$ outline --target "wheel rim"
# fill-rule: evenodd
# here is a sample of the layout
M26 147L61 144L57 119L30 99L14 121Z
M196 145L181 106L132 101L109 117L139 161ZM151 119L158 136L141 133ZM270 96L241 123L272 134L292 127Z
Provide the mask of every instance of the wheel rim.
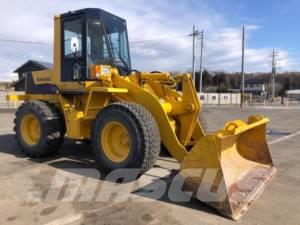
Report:
M29 145L34 145L38 143L40 139L41 134L41 130L39 121L37 117L31 114L28 114L23 117L21 124L21 133L24 141Z
M131 145L129 133L126 127L122 124L118 122L109 122L104 128L101 135L101 140L102 148L106 157L111 161L119 163L125 160L128 156L130 151Z

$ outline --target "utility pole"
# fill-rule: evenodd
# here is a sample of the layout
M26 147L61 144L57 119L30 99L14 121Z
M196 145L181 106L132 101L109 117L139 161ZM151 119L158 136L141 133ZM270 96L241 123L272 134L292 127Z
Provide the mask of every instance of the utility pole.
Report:
M276 62L275 57L278 56L278 52L275 52L274 48L271 54L272 60L272 67L271 82L271 100L273 103L275 96L276 92L275 87L276 69Z
M192 77L195 81L195 41L196 37L200 34L199 33L196 29L194 24L193 27L193 33L188 36L192 36L193 38L193 42L192 57Z
M241 71L242 78L241 87L241 100L240 107L243 108L244 101L244 97L245 81L244 62L245 50L245 28L243 25L242 30L242 54Z
M200 55L200 72L199 70L200 76L200 85L199 92L202 93L203 79L203 70L202 66L203 62L203 52L204 36L204 32L203 29L200 33L201 44Z

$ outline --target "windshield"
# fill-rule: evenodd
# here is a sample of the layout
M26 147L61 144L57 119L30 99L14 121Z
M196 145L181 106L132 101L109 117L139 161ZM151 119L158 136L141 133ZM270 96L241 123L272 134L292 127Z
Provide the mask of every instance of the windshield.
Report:
M127 35L126 22L123 20L119 18L112 15L105 14L104 16L103 14L103 20L108 38L111 45L112 52L112 56L115 64L120 67L122 67L126 70L130 70L131 68L130 61L128 44Z
M110 64L110 59L103 31L102 26L100 19L96 19L90 18L91 19L87 19L87 41L86 45L87 59L87 76L91 79L95 78L95 74L93 72L93 66L95 65L106 64Z

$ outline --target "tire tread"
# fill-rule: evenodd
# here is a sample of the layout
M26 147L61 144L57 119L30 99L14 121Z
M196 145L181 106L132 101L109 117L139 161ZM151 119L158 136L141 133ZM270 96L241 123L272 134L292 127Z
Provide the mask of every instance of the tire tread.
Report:
M38 158L43 157L50 156L56 153L62 144L63 142L65 131L65 127L63 118L59 111L54 104L47 102L35 100L31 100L23 103L20 107L15 113L14 126L15 138L17 142L18 147L28 156L32 158ZM45 135L41 137L42 139L38 145L34 147L27 146L22 143L22 138L19 129L20 123L19 119L24 111L30 111L38 113L40 119L42 123L42 128L45 129Z
M138 167L142 173L152 168L158 158L160 151L160 143L161 143L159 130L156 121L152 115L147 109L140 105L134 103L126 102L117 102L109 104L109 106L101 110L97 116L96 120L102 116L104 112L113 108L117 110L121 111L130 116L135 122L138 126L139 132L143 135L144 139L144 155L143 160L139 163Z

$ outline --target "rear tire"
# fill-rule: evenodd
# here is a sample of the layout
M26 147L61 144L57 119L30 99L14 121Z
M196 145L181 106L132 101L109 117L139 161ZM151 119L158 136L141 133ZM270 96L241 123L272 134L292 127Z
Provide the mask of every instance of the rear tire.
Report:
M61 146L62 145L65 133L65 128L64 119L56 108L53 104L40 101L31 101L31 100L22 104L18 110L15 115L14 124L15 137L17 144L26 155L33 158L37 158L41 157L50 156L56 153Z
M109 172L115 169L126 168L134 168L138 169L140 174L153 167L159 155L160 149L160 134L155 120L149 111L146 110L143 106L136 104L125 102L120 102L116 103L113 103L100 111L96 118L92 136L95 155L101 167L107 172Z

